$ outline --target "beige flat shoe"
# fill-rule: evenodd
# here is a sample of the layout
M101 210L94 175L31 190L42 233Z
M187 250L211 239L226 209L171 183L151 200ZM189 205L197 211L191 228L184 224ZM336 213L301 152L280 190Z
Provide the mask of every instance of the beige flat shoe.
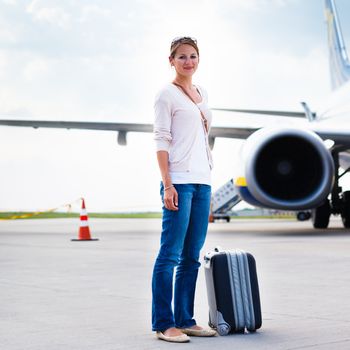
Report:
M167 336L163 334L164 333L158 331L157 333L156 331L156 335L158 339L170 342L179 343L183 343L188 342L190 341L190 337L188 335L184 334L177 336Z
M185 328L180 330L185 334L189 336L206 337L212 337L217 335L217 332L213 329L207 328L198 330L198 329L189 328Z

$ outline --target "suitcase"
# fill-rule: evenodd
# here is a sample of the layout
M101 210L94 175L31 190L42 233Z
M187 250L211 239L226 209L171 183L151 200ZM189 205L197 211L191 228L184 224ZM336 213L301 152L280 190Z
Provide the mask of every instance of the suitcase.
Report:
M244 333L246 329L252 333L261 327L262 322L260 300L257 275L255 259L251 254L241 250L225 251L215 248L215 250L206 254L204 258L205 275L209 308L209 326L217 330L220 335L226 335L230 333Z

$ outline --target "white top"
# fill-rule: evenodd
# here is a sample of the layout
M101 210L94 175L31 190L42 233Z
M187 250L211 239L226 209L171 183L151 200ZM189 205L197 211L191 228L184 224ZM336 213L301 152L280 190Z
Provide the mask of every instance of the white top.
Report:
M177 184L194 183L211 185L211 176L210 171L212 167L211 156L208 141L208 137L204 128L201 115L198 106L208 121L208 128L210 128L212 117L211 112L208 106L208 99L206 91L202 88L198 87L200 93L202 97L202 101L196 105L177 87L173 84L169 83L161 90L156 97L154 107L155 111L154 136L157 151L164 150L169 153L169 171L173 183Z

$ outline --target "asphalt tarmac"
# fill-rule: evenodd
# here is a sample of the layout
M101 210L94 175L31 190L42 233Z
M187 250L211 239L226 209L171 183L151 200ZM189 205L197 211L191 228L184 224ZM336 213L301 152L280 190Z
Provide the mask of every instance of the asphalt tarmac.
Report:
M173 344L157 340L151 329L151 296L150 283L153 265L159 245L160 219L89 219L92 236L100 241L73 242L69 239L78 237L79 219L35 220L0 221L0 350L74 350L159 349L181 348L192 349L276 349L291 350L297 349L338 350L350 348L350 232L341 228L340 220L333 220L329 230L313 230L310 222L298 222L291 220L234 220L230 223L215 223L210 225L206 243L202 254L218 245L225 249L239 248L250 252L256 257L263 315L263 325L259 332L210 338L191 338L191 342L186 344ZM197 323L205 326L208 321L208 311L204 275L201 269L197 286L195 307Z

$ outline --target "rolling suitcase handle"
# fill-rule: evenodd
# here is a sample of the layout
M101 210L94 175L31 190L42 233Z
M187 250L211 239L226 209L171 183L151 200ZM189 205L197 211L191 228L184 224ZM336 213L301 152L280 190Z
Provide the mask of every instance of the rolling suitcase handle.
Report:
M218 253L223 252L223 248L222 250L221 246L216 246L213 251L209 252L204 255L204 267L206 268L210 268L211 264L211 260L212 256L216 255L216 253Z

